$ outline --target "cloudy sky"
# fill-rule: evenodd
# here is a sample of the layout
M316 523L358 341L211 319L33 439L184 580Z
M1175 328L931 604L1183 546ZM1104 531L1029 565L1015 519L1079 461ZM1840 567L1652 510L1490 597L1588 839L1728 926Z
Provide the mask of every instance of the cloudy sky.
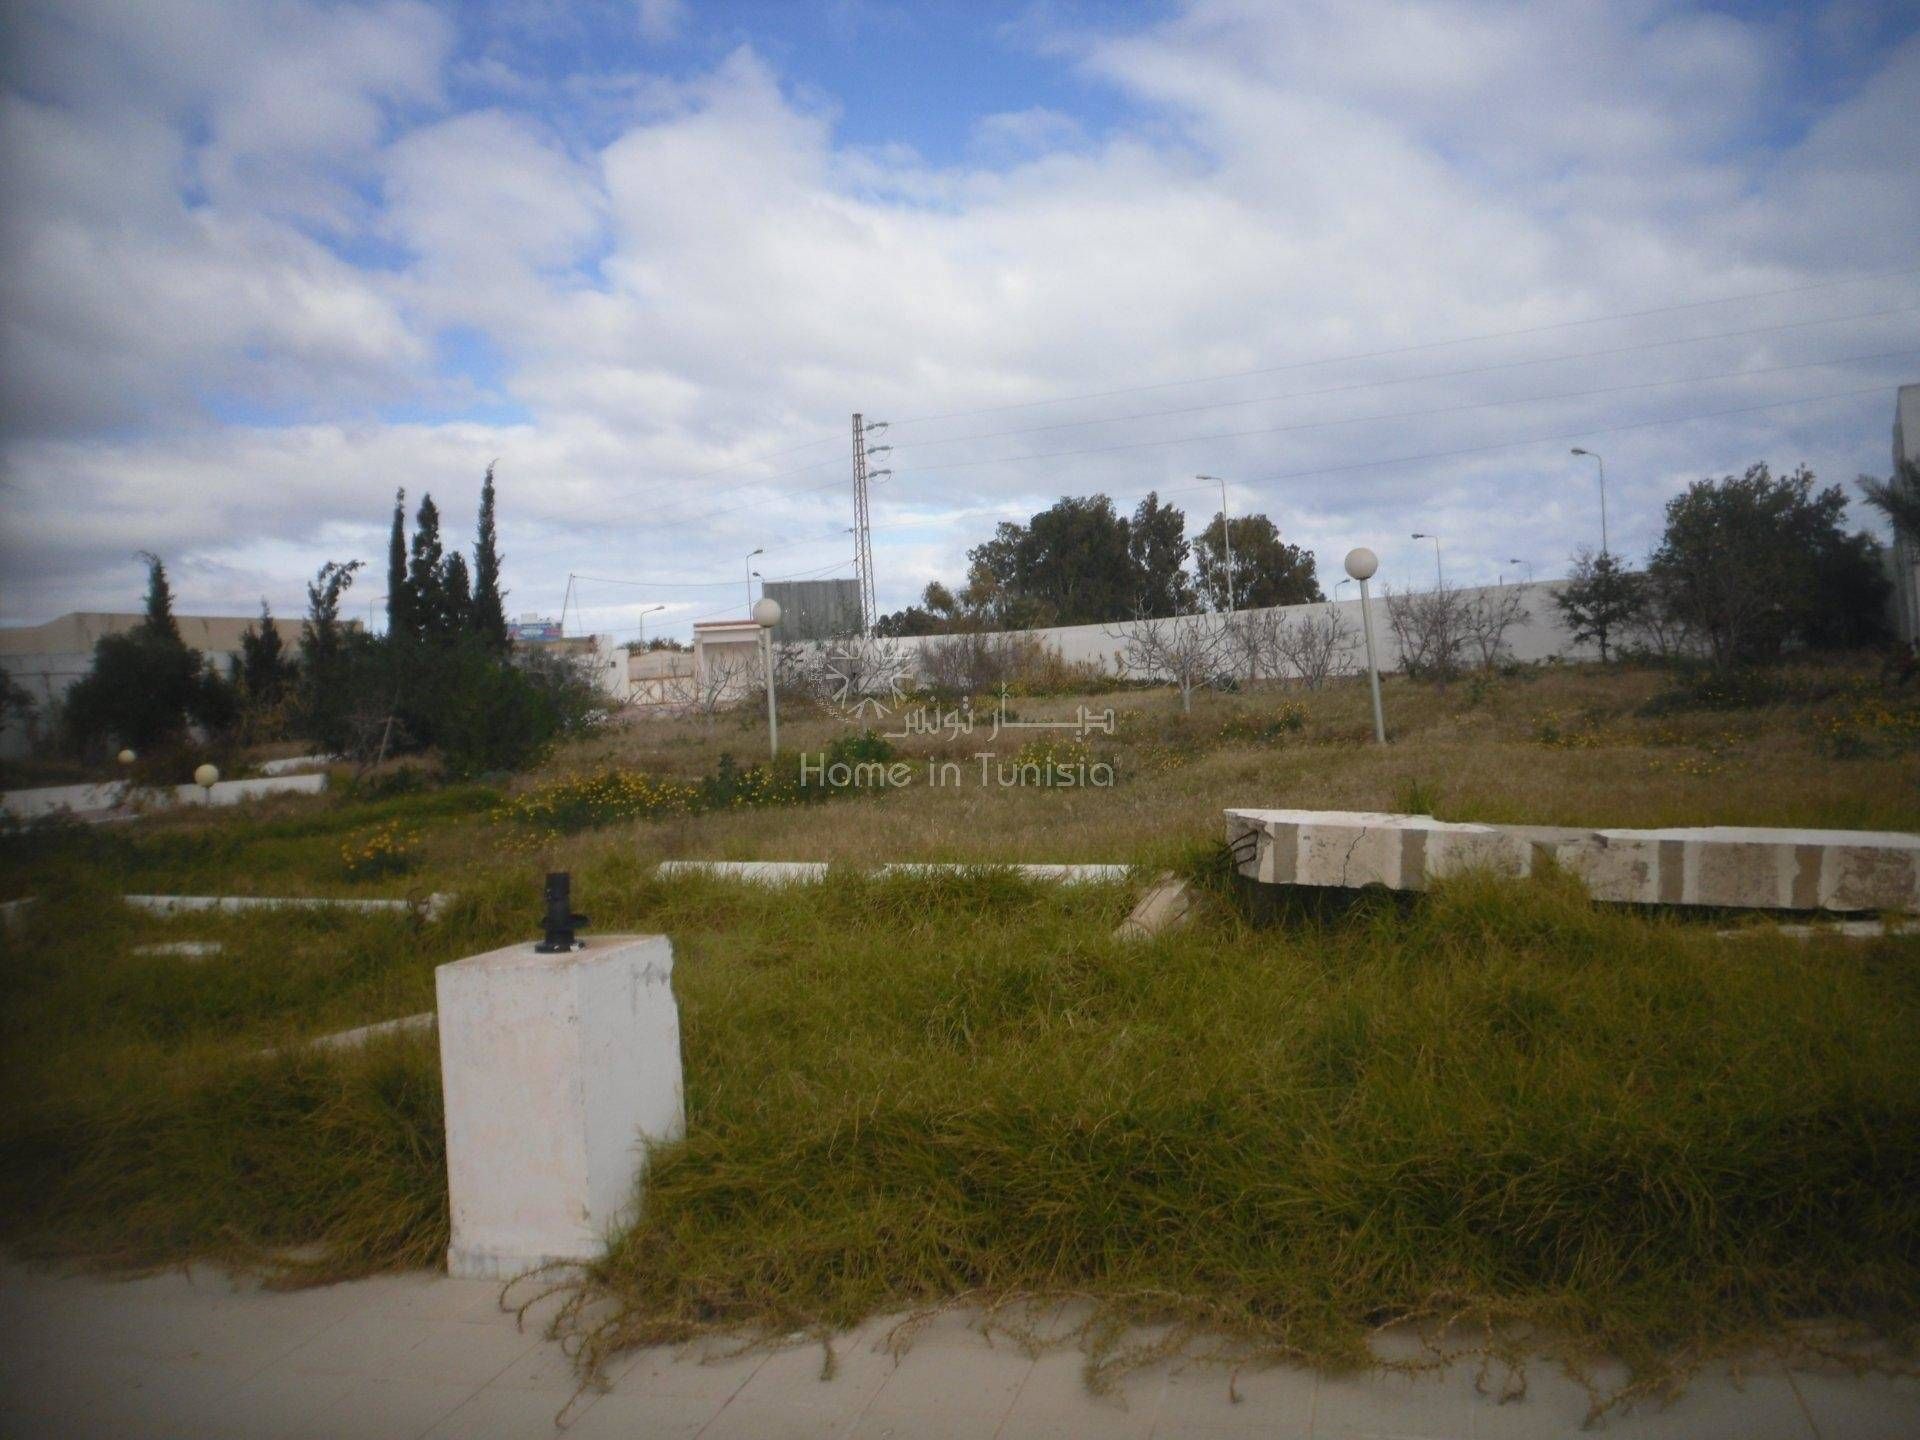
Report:
M1400 583L1430 575L1437 532L1451 580L1560 569L1599 529L1594 470L1570 446L1605 455L1614 548L1644 554L1666 498L1690 480L1764 460L1842 481L1887 468L1894 386L1920 379L1920 17L1912 4L1408 3L1230 0L1118 5L1054 0L499 0L458 5L402 0L14 0L0 23L0 621L137 604L140 548L168 559L184 611L298 613L305 579L329 557L373 562L356 596L378 607L386 515L396 486L432 494L465 538L484 466L497 459L510 612L558 613L571 573L590 629L657 633L742 606L746 551L766 576L851 575L848 413L892 421L873 513L881 605L906 604L931 577L960 578L968 545L1063 494L1171 495L1197 530L1220 504L1196 473L1228 476L1233 511L1263 510L1335 575L1347 547L1370 542Z

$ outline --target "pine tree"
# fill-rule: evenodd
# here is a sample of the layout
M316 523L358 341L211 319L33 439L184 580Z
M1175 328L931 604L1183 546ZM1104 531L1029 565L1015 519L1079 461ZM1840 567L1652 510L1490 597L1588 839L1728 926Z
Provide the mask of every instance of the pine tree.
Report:
M412 616L412 632L424 639L443 639L449 632L444 590L444 555L440 535L440 522L437 508L428 493L416 514L405 587Z
M396 493L390 532L387 577L387 615L389 636L396 639L414 634L417 625L416 608L413 604L408 578L404 507L405 491L401 487Z
M172 609L172 597L170 587L163 564L157 555L144 551L139 554L147 562L149 569L149 583L145 604L144 630L153 637L168 640L177 645L183 643Z
M497 548L495 508L494 465L488 465L482 488L473 568L472 625L485 643L496 650L505 651L508 647L508 635L504 611L504 593L499 589L500 557Z

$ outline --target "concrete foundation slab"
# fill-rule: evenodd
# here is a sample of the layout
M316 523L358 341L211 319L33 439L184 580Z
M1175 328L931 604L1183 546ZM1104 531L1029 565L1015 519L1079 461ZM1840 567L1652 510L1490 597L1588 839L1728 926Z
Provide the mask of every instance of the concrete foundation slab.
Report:
M672 950L664 936L598 936L571 954L539 954L529 942L445 965L436 971L452 1226L448 1273L461 1278L504 1279L547 1263L587 1261L602 1253L611 1234L632 1218L650 1143L680 1139L685 1129L677 1006L671 988Z
M1127 865L1098 864L992 863L969 864L925 862L902 862L876 866L873 873L883 875L943 875L983 869L1005 870L1028 878L1068 884L1125 882L1131 872ZM657 865L656 874L662 878L701 876L770 885L820 883L828 877L829 865L822 862L668 860Z
M701 876L768 885L818 883L825 880L829 868L825 863L764 861L740 862L685 860L667 860L657 866L656 875L661 878Z
M375 912L417 913L429 921L434 920L455 897L446 893L434 893L423 900L335 897L180 896L162 895L124 895L121 900L132 908L156 914L263 909L336 909Z
M322 1036L306 1043L313 1048L328 1049L351 1049L385 1036L425 1031L434 1028L437 1013L430 1011L370 1024Z
M131 952L136 956L145 957L165 957L195 959L202 959L224 954L225 945L220 942L194 941L178 941L136 945Z

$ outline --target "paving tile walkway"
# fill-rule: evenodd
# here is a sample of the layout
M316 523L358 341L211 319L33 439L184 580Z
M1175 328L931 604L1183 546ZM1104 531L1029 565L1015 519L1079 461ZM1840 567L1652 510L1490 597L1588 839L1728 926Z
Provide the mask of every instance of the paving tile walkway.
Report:
M1284 1367L1243 1373L1232 1390L1217 1367L1159 1365L1131 1374L1113 1395L1094 1397L1083 1384L1079 1355L1057 1351L1034 1358L1003 1342L990 1344L957 1314L933 1320L898 1361L878 1347L887 1328L876 1324L839 1340L835 1377L824 1381L818 1346L730 1355L648 1350L620 1359L609 1391L578 1396L561 1350L498 1309L496 1285L409 1274L290 1293L268 1293L208 1271L118 1281L0 1263L0 1436L120 1440L292 1440L296 1437L458 1440L794 1440L849 1436L849 1440L1023 1440L1027 1437L1264 1437L1401 1437L1405 1440L1483 1440L1580 1434L1586 1394L1551 1367L1532 1367L1526 1397L1504 1405L1478 1392L1471 1363L1416 1377L1383 1373L1337 1376ZM1672 1405L1609 1415L1598 1433L1633 1440L1680 1436L1693 1440L1902 1440L1920 1434L1920 1381L1760 1369L1737 1379L1723 1372L1702 1376Z

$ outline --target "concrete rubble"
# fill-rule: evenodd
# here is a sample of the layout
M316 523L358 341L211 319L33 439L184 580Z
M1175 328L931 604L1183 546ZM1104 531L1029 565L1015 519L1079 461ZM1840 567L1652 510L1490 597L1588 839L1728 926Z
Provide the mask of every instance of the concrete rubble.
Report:
M1139 901L1129 915L1115 930L1115 938L1126 940L1143 940L1186 924L1191 915L1192 899L1187 882L1169 873L1161 875Z

